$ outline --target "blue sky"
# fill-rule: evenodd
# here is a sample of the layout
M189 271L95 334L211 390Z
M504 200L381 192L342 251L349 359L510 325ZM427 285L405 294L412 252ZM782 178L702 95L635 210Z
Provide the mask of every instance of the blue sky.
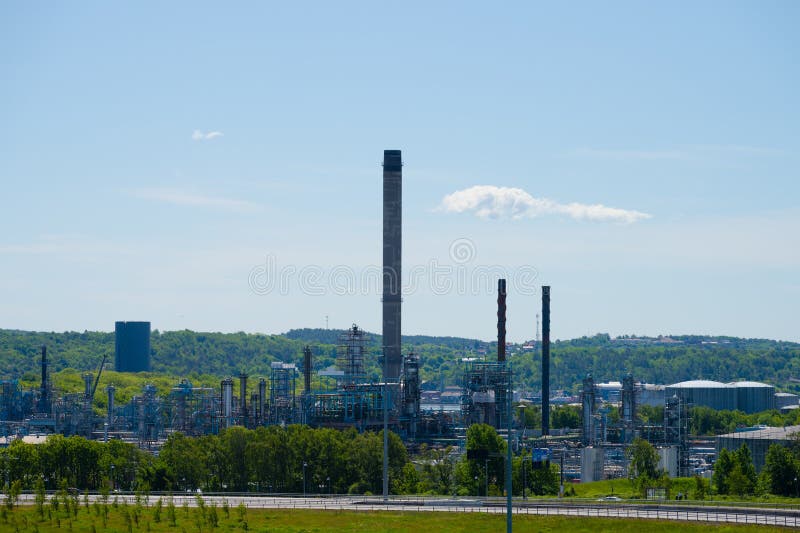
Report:
M381 298L362 281L380 261L381 158L383 149L404 150L404 269L419 275L404 299L403 332L493 338L496 326L493 281L500 270L519 279L509 285L508 338L517 341L534 338L539 284L552 285L553 335L559 339L589 334L718 334L800 340L796 310L800 292L799 77L797 63L800 3L789 2L563 3L317 3L87 2L64 4L5 2L0 5L0 327L42 330L112 330L114 320L151 320L154 328L277 333L295 327L347 326L354 322L378 332ZM287 279L284 288L266 283L266 270ZM479 280L478 286L459 291L458 276ZM469 248L466 257L452 257L453 243ZM450 271L433 287L434 269Z

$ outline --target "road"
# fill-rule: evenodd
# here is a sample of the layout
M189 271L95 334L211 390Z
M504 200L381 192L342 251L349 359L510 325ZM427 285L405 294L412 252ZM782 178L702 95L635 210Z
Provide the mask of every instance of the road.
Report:
M753 524L792 527L800 527L800 509L757 506L747 506L743 504L723 504L701 505L697 504L602 502L559 500L530 500L524 501L517 499L514 503L513 513L531 515L557 515L635 519L650 519L721 523ZM493 499L458 499L407 497L393 497L386 502L380 497L346 496L318 496L304 497L284 496L203 494L202 498L206 505L222 506L225 500L231 508L244 504L247 508L268 509L298 509L370 511L459 512L506 513L505 500L501 498ZM188 506L195 507L198 503L197 495L186 495L180 494L171 496L176 507ZM118 498L119 502L135 503L136 497L131 494L112 494L110 499ZM22 494L19 503L32 505L35 500L33 494ZM99 494L89 494L89 502L102 501ZM145 503L154 504L159 496L151 495ZM165 502L170 496L162 496Z

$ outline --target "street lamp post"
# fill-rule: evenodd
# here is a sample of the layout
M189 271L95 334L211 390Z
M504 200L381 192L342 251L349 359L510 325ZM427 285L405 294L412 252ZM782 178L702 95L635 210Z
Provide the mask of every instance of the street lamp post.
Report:
M304 498L306 495L306 472L307 462L303 461L303 492Z
M476 497L480 496L479 495L479 488L478 479L478 475L475 475L474 478L476 489Z
M110 477L111 491L115 490L115 480L114 482L115 475L114 477L115 469L115 465L111 463L110 468L111 472L110 473Z
M522 469L522 477L523 481L522 486L522 492L523 500L527 499L526 498L526 469L525 464L526 458L523 454L521 463Z
M488 459L489 458L485 459L485 497L488 497L488 480L489 482L488 473Z
M332 493L331 482L329 475L326 479L329 491L329 497L330 497Z
M384 502L388 502L389 486L389 481L388 477L389 463L388 455L389 453L388 432L389 410L389 403L388 398L390 391L389 391L387 374L388 368L387 357L384 351L383 358L383 395L382 399L383 405L383 454L382 477L382 494Z

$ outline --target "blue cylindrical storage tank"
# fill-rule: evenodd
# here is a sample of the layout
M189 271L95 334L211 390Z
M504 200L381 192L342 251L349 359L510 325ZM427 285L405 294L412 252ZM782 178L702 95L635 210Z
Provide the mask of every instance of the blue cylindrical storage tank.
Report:
M115 326L115 370L119 372L138 372L151 370L150 357L150 336L151 326L150 322L132 322L116 321Z

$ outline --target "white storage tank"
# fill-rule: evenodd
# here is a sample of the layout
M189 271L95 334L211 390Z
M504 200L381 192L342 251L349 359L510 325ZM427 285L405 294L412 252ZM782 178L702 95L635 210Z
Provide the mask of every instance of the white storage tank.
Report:
M737 407L737 392L736 388L730 385L714 381L706 380L692 380L670 385L665 388L665 396L669 398L676 395L692 407L703 406L709 407L718 410L735 410Z
M798 407L800 398L796 394L781 392L776 392L775 397L776 409L791 408Z
M775 409L775 390L774 386L763 383L748 381L732 382L730 385L736 389L737 405L737 409L746 413L755 413Z

